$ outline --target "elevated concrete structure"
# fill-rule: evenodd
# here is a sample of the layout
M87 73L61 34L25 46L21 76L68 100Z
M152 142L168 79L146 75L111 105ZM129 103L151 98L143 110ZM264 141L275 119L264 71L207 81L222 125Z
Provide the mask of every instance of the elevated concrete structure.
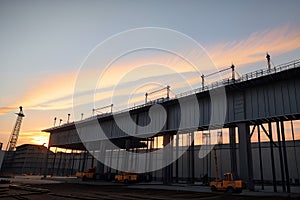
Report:
M253 133L255 127L260 127L264 123L268 123L272 126L272 122L280 123L281 131L278 127L277 132L280 139L282 135L282 146L283 150L280 154L287 168L286 156L284 152L285 147L284 134L284 126L283 121L300 119L300 78L300 60L282 65L272 69L260 70L244 75L238 79L227 79L214 84L178 95L176 99L168 99L162 102L154 102L135 107L129 109L130 117L121 112L97 116L77 122L77 127L72 123L50 128L42 131L50 132L49 146L73 149L85 149L78 135L97 135L97 127L99 123L107 137L119 146L124 146L124 139L144 136L155 137L152 135L157 129L161 130L154 136L164 135L164 144L168 142L167 135L174 135L178 130L183 133L188 133L196 131L206 130L211 126L218 128L222 125L223 127L230 128L231 156L231 169L233 173L238 174L242 178L248 181L249 188L253 190L253 163L250 138ZM162 114L159 110L152 113L154 117L151 122L155 125L150 129L139 128L149 124L150 120L148 112L150 107L156 103L164 107L167 115L166 121L163 125ZM136 131L128 136L116 123L116 117L123 127L131 126L131 119L140 126L126 128ZM239 147L238 151L239 169L237 169L236 162L237 158L235 148L235 128L238 128ZM217 120L211 123L211 116L216 114L217 118L222 118L222 112L217 111L226 108L225 119L224 125ZM172 175L169 169L164 169L164 179L166 184L170 183ZM218 91L224 86L226 93L226 99L218 98ZM271 142L271 150L273 147L272 130L264 130ZM198 102L196 105L192 99L195 93ZM213 94L216 101L212 103L211 94ZM199 106L200 116L195 112ZM288 169L284 173L288 178ZM290 182L283 178L283 182ZM254 128L249 130L253 124ZM283 177L284 172L280 175Z

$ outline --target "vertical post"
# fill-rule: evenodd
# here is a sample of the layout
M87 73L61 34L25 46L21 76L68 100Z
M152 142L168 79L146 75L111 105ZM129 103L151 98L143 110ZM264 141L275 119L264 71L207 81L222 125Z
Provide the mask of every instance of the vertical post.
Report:
M261 184L261 189L264 190L264 181L263 170L262 157L261 148L261 144L260 129L260 125L257 126L258 137L259 153L260 170Z
M75 156L73 148L71 152L72 160L71 171L70 175L73 175L73 170L74 168Z
M44 177L45 179L48 173L48 165L49 153L50 145L47 149L45 161L44 164L45 162L44 167Z
M83 162L81 168L81 172L84 172L85 168L87 155L87 151L85 150L83 154Z
M210 150L209 155L209 182L211 179L212 174L211 176L212 161L210 160L212 160L211 155L212 157L211 152ZM208 136L209 136L208 140L209 138L209 145L211 145L211 134L210 131Z
M170 86L168 84L167 89L167 99L169 99L170 90Z
M130 160L129 155L127 152L130 150L131 146L131 141L130 139L126 139L125 144L125 149L126 151L124 153L124 159L122 165L123 163L123 169L125 169L130 170L129 165L129 158Z
M215 166L216 170L215 171L216 175L215 173L216 179L216 181L219 181L219 172L218 165L217 154L216 150L217 151L215 146L213 150L214 152Z
M190 183L191 181L191 157L190 150L191 152L190 143L190 133L187 133L187 145L189 145L189 149L188 147L186 154L187 152L187 167L188 177L188 181L186 182Z
M235 80L235 67L232 63L231 70L232 68L232 80Z
M195 164L194 160L195 162L194 151L194 130L191 134L191 142L192 140L191 147L191 183L194 184L195 182Z
M231 171L235 179L236 177L237 179L237 166L236 149L236 134L235 127L230 127L229 130L230 149L231 166Z
M53 125L55 128L57 118L55 116L54 118L54 125Z
M93 156L94 152L93 150L93 154L91 154L92 159L91 164L91 168L94 167L94 154Z
M180 182L179 181L178 172L179 168L178 170L179 159L176 159L175 164L175 169L176 183ZM179 134L177 131L176 140L176 158L178 158L178 157L179 151L178 153L179 149L178 150L179 146Z
M60 153L58 165L57 171L57 175L61 175L60 171L62 156L62 152L58 152Z
M284 160L285 170L286 180L287 192L290 193L290 187L289 172L288 163L287 156L286 147L285 140L285 136L284 123L285 122L281 121L281 130L282 140L283 154Z
M239 159L240 175L241 179L246 180L247 180L249 190L254 190L253 175L253 168L252 153L251 146L250 133L249 124L245 123L241 123L237 124L238 128L239 140Z
M298 164L296 152L296 145L295 141L294 130L293 122L291 119L291 129L292 133L293 145L294 153L295 163L297 171L297 177L299 181L299 175Z
M202 90L204 90L204 88L205 82L203 81L205 81L204 78L205 77L203 73L201 76L202 82Z
M148 156L149 148L149 138L146 138L146 149L145 164L145 171L147 171L148 173L149 167L149 161L147 160L149 160Z
M268 70L270 71L271 67L270 58L270 56L267 51L266 57L268 66Z
M81 113L81 120L83 120L84 113Z
M68 123L69 123L70 118L70 114L68 114L67 124Z
M82 159L81 158L82 156L82 152L80 152L78 156L79 157L78 170L77 171L81 172ZM78 151L77 152L78 154Z
M148 93L145 93L145 103L146 105L148 98L147 100L148 96Z
M165 167L163 169L163 184L167 185L171 184L171 178L172 180L171 174L172 164L168 164L171 158L170 157L172 152L170 148L169 150L170 147L166 147L163 153L163 160ZM170 143L171 139L171 135L169 134L165 134L163 137L163 146L167 146Z
M277 192L277 188L276 173L275 165L274 160L273 144L272 128L272 125L270 121L268 124L269 134L270 144L271 160L272 170L273 184L273 188L274 192Z
M55 169L55 164L57 153L57 147L56 147L53 159L52 167L51 174L53 177Z
M284 171L283 160L282 151L281 147L280 130L279 121L276 121L277 132L278 144L279 153L281 170L281 174L282 184L283 192L286 192L285 181Z
M98 158L100 159L97 159L96 164L96 174L100 175L100 177L96 177L96 179L99 179L102 175L103 177L104 172L104 168L105 168L103 163L98 160L105 160L106 152L106 141L99 141L99 147L98 152L99 150Z

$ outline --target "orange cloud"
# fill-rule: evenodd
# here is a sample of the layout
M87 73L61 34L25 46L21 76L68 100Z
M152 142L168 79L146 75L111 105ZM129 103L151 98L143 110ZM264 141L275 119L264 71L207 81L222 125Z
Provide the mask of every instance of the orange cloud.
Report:
M12 106L8 107L0 107L0 115L8 112L17 108L19 106Z
M228 66L232 62L237 65L240 65L257 62L263 60L267 51L271 52L273 56L276 55L294 50L300 47L300 27L293 27L289 25L285 25L277 28L260 32L256 32L252 34L247 38L243 40L227 42L213 46L208 49L211 57L217 66Z
M43 145L45 142L45 146L49 145L48 144L49 138L49 134L47 133L43 133L39 131L32 132L28 131L24 132L21 133L18 139L18 143L17 146L24 144L32 144Z
M259 61L264 59L266 51L270 51L274 55L294 50L300 47L300 28L288 25L269 30L254 33L244 40L238 41L233 41L220 44L208 48L210 56L217 66L228 66L232 62L238 66ZM122 77L139 66L147 66L151 67L149 63L153 63L154 65L169 66L171 70L156 72L152 70L145 72L136 71L126 82L126 76L122 83L133 82L145 77L145 75L157 76L162 75L169 75L175 72L181 74L195 71L194 67L183 59L177 56L167 52L158 52L162 54L156 54L152 52L149 56L136 56L140 53L130 55L126 58L122 58L114 63L107 69L100 80L99 68L85 70L81 71L80 75L87 84L88 87L83 87L82 93L88 90L92 90L96 88L107 88L112 87L117 84ZM38 81L28 89L23 97L18 97L20 100L6 107L0 107L0 115L16 109L21 105L26 109L45 110L66 109L72 107L72 97L74 90L74 85L76 81L77 71L71 71L69 72L52 75L48 77L44 77ZM167 82L173 90L184 86L177 81L170 81L168 78ZM191 85L196 85L200 87L200 77L190 77L189 81ZM97 101L113 93L110 91L103 91L100 98L97 94L95 100ZM98 85L89 86L88 83L92 79L99 79ZM196 54L192 48L189 52L190 56L196 57ZM83 98L83 104L91 100L87 98ZM127 93L126 88L119 93ZM208 70L204 68L201 70Z

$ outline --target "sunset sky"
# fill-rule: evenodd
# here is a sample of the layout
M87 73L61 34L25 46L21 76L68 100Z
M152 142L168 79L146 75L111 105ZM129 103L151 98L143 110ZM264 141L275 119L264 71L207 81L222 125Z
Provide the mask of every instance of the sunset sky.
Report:
M26 143L42 144L48 142L48 134L40 131L52 126L54 117L61 118L66 122L68 113L72 113L70 121L74 120L72 98L77 75L83 62L89 54L97 45L113 35L132 29L147 27L159 27L178 31L197 41L204 49L218 68L223 68L234 63L241 74L266 67L265 56L266 52L270 52L273 65L277 65L300 58L300 25L299 14L300 0L281 0L217 1L213 0L163 1L130 0L110 1L68 1L30 1L0 0L0 89L1 93L0 104L0 141L6 146L10 134L15 122L19 106L23 105L25 116L21 129L18 145ZM194 89L199 87L201 78L193 76L187 63L167 53L147 51L142 51L130 55L117 61L114 66L99 83L95 96L97 108L112 103L116 104L115 110L119 110L131 105L142 103L144 93L165 85L170 85L174 95L186 89L176 77L178 72L187 79ZM142 70L138 71L139 75L119 84L119 76L131 70L133 66L142 66ZM82 111L85 117L90 117L93 109L87 105ZM136 86L149 79L153 80L151 84ZM87 71L86 77L95 75L95 70ZM173 73L162 66L172 66ZM110 96L117 94L115 101L111 102ZM152 62L158 63L163 67L153 66ZM116 44L122 47L126 42ZM105 67L98 63L100 69ZM129 100L126 94L131 94ZM189 49L186 45L182 49Z

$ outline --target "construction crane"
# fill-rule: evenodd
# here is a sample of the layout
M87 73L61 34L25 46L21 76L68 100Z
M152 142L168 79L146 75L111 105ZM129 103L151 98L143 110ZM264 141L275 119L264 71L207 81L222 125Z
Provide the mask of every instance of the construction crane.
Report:
M10 136L10 138L6 148L6 151L14 151L16 147L16 145L18 138L19 134L22 121L23 117L25 117L24 112L23 114L22 106L20 106L19 109L20 109L19 113L14 113L18 115L15 125Z

